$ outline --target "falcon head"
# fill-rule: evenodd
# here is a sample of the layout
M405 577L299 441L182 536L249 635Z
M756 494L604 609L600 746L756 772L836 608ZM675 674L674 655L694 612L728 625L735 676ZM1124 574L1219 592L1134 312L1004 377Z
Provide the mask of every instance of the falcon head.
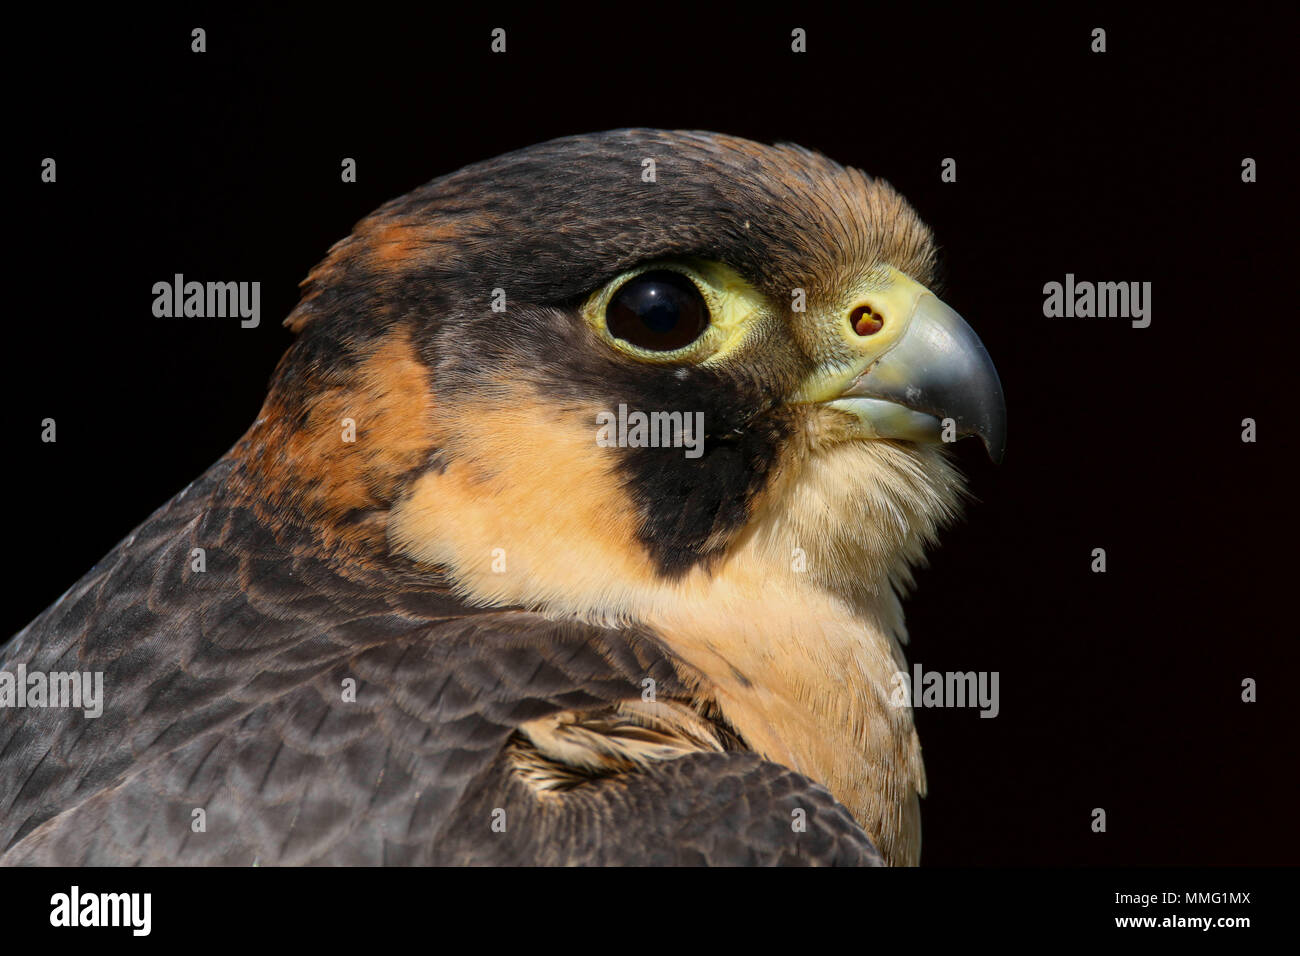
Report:
M890 185L794 145L767 146L719 134L632 129L558 139L462 169L388 203L360 223L305 280L303 300L285 323L300 336L278 370L268 407L287 432L263 451L306 518L353 542L363 539L437 568L477 600L615 615L633 611L637 593L712 574L743 544L760 545L781 568L796 563L825 587L856 602L907 584L908 568L959 499L960 480L944 458L944 441L975 434L999 460L1005 442L1005 413L999 379L984 346L964 320L930 291L936 250L929 230ZM355 421L355 443L341 440L344 418Z

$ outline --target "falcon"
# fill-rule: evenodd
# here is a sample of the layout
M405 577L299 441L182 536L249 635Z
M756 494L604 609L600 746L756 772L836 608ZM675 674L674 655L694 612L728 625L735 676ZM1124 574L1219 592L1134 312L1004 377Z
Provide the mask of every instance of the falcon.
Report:
M999 460L1005 443L1005 408L996 370L974 331L931 291L936 253L930 231L890 185L802 148L699 132L629 129L557 139L455 171L380 207L327 253L285 323L297 336L276 368L262 413L226 456L151 516L0 651L0 672L102 675L102 713L49 705L0 708L0 860L7 864L644 864L917 864L925 773L910 708L891 700L891 676L906 669L901 598L939 529L957 514L965 491L945 445L972 434Z

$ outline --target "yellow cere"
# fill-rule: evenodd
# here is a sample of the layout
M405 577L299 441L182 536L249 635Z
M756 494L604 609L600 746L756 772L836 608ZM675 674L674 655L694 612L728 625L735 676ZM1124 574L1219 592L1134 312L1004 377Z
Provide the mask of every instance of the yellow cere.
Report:
M899 340L906 330L918 300L929 291L909 276L889 265L874 269L844 291L823 315L813 317L814 329L808 332L810 350L817 358L816 367L801 386L794 400L800 402L821 402L836 397L859 375ZM880 321L879 330L869 335L858 334L852 321L853 311L866 306Z

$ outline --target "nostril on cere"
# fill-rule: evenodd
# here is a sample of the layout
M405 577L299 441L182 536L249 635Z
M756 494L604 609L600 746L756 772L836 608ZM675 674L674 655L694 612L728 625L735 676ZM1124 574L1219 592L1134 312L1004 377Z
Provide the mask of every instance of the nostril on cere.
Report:
M867 305L863 305L854 309L850 315L850 322L856 333L860 336L875 335L884 325L884 317Z

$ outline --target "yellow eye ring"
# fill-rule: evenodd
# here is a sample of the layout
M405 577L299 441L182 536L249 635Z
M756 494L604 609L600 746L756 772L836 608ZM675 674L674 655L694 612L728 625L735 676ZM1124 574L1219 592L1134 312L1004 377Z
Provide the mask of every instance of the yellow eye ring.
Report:
M612 349L637 360L657 364L701 364L717 360L737 348L757 318L768 313L763 297L728 266L707 261L678 259L647 262L614 278L590 296L582 309L585 320ZM657 319L659 328L640 329L636 309L653 313L652 301L658 296L676 299L677 305L698 313L673 316L670 311L647 316L652 327ZM620 315L610 327L611 307ZM648 277L640 287L634 283L642 276ZM631 313L620 308L621 304L632 308Z

